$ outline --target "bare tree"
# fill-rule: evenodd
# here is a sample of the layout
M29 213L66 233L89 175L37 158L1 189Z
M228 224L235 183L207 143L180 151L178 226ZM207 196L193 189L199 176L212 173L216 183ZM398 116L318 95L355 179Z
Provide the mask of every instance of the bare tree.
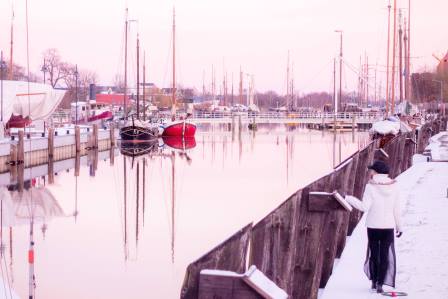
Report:
M57 86L58 83L67 79L70 74L70 65L62 61L59 53L57 49L52 48L46 50L43 54L45 65L44 65L46 72L48 72L50 84L51 84L53 88Z

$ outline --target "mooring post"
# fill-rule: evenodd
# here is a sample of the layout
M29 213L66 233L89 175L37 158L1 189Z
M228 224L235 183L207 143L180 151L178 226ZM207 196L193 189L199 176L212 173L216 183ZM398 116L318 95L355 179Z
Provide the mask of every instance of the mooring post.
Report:
M54 182L54 164L53 157L50 157L48 161L48 178L49 184L53 184Z
M10 170L11 180L12 182L16 182L17 178L17 145L15 144L11 144L10 151Z
M24 163L24 131L20 131L18 132L19 137L18 146L18 156L17 158L18 164Z
M48 131L48 156L49 160L52 159L53 159L54 153L54 128L49 128Z
M77 155L81 150L80 139L80 130L79 126L75 126L75 147Z
M77 151L75 158L75 177L78 177L80 173L80 155Z
M24 188L24 167L26 167L22 164L17 166L17 176L18 190L19 192L23 192Z
M113 166L114 164L114 154L115 148L112 146L109 151L110 159L110 165Z
M114 123L111 123L110 126L110 143L112 149L115 145L115 130Z
M93 126L93 148L97 149L98 147L98 126L99 125L95 124Z

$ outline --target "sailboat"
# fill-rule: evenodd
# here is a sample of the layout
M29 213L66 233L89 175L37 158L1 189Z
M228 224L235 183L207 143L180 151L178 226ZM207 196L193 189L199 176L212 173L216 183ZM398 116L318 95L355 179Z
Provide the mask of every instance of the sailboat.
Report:
M139 85L139 39L137 35L137 101L136 105L137 109L136 114L131 115L129 120L128 118L126 106L127 90L127 50L128 28L128 23L127 10L126 10L125 33L125 66L124 85L125 83L124 92L124 118L126 122L124 126L120 130L120 135L122 142L133 143L146 143L158 137L158 129L151 126L149 122L144 121L140 120L140 116Z
M173 39L173 71L172 94L172 117L171 121L166 123L163 131L162 136L167 137L169 136L174 137L194 137L196 130L196 125L189 121L185 118L187 117L176 120L176 87L175 64L175 12L173 8L173 25L172 29Z

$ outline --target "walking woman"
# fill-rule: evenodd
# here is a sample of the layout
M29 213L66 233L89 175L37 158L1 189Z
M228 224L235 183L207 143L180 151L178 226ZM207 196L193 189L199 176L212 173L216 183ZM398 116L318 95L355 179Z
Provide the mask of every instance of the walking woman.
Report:
M377 294L383 292L383 284L395 287L396 265L396 261L394 243L394 228L396 231L396 236L400 237L402 233L401 221L400 216L401 215L399 191L396 182L388 176L389 172L389 167L382 161L377 160L369 167L371 178L366 186L362 201L353 196L346 196L345 198L351 205L357 209L367 213L366 221L368 240L368 247L366 261L364 266L364 270L367 276L372 282L372 289L376 289Z

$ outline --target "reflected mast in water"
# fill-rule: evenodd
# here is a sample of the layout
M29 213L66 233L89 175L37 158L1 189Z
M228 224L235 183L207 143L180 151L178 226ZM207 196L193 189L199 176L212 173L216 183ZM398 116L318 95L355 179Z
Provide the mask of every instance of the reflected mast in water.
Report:
M171 243L172 259L172 263L174 263L175 251L175 153L173 150L171 154L172 170L172 192L171 190L172 196L172 209L171 213L172 213L171 219L172 223L171 224L172 230Z
M127 169L126 157L123 157L123 161L124 165L123 167L124 179L124 249L125 261L127 261L128 257L128 252L127 233L127 184L126 167Z
M135 236L136 240L136 244L138 244L139 226L139 191L140 173L140 166L139 162L137 162L136 173L137 178L136 185L136 191L137 189L136 196L136 234Z

